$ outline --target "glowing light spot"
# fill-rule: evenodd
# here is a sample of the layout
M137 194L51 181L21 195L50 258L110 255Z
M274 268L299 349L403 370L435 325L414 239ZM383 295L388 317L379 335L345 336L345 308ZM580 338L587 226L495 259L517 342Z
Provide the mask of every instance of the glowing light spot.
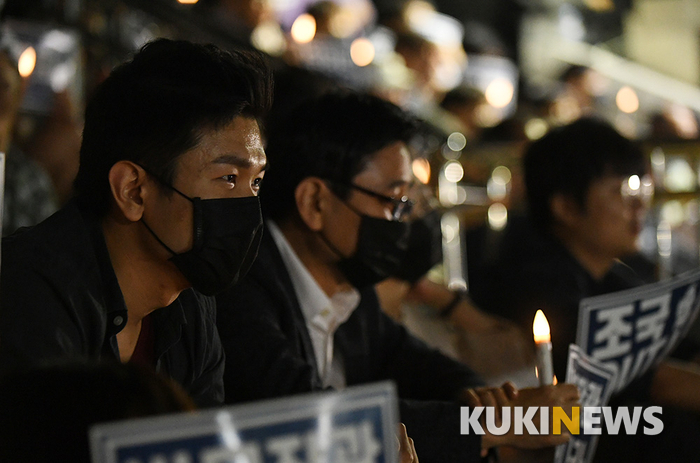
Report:
M495 230L502 230L507 225L508 215L507 208L501 203L493 203L489 208L487 213L489 226Z
M658 252L661 257L670 257L672 248L672 232L670 223L666 220L662 218L657 228L657 240ZM677 220L678 217L675 217L678 212L674 204L669 207L669 203L674 203L672 200L662 207L662 217L668 216L672 220Z
M635 191L639 190L641 185L641 181L638 175L633 175L629 177L628 181L628 185L630 190Z
M19 58L18 63L18 70L21 76L25 78L29 77L33 72L35 68L37 57L35 49L33 47L29 47L23 51Z
M190 5L198 3L198 0L178 0L178 3L182 4L186 4Z
M450 162L444 167L445 178L449 181L455 183L459 182L463 178L464 174L464 170L462 166L459 162Z
M526 122L524 129L525 134L529 140L536 140L540 138L546 134L549 128L549 126L545 120L540 118L533 118Z
M453 151L462 151L465 147L467 142L466 138L463 134L458 132L453 132L455 133L450 134L447 140L447 146Z
M508 188L507 184L502 182L502 178L497 181L492 177L487 182L487 195L490 200L495 201L504 201L508 194Z
M492 175L494 182L499 183L505 185L511 181L512 177L511 171L507 167L503 166L498 166L493 170Z
M314 38L316 34L316 21L312 15L306 13L299 16L294 22L291 28L291 35L293 40L298 43L302 44L311 42Z
M359 67L363 67L371 64L375 56L375 48L369 39L360 37L354 40L351 45L350 52L352 61Z
M502 79L497 79L491 82L486 89L485 94L486 101L495 108L504 108L512 101L514 94L514 89L513 85L509 80L501 78Z
M599 12L607 12L614 11L615 7L614 3L610 0L584 0L584 2L588 8L594 11Z
M414 175L420 182L424 184L428 184L430 179L431 171L430 164L428 160L424 158L416 158L412 163L412 170Z
M274 56L281 56L286 50L286 40L279 26L273 21L267 21L257 26L253 31L251 35L251 42L257 49Z
M623 112L629 114L636 112L639 108L639 101L638 97L636 93L631 87L626 86L621 88L618 92L616 96L616 103L619 109Z

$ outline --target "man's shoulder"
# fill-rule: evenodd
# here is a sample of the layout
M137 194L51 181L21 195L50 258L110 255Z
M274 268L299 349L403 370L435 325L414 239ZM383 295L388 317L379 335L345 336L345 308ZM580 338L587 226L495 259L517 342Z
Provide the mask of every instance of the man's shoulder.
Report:
M216 311L216 305L215 298L211 296L207 296L199 292L192 288L188 288L181 292L178 298L178 300L185 313L192 313L197 314L197 316L201 315L205 318L213 320L215 319Z
M21 249L42 246L48 248L54 247L58 251L65 250L63 246L81 238L81 235L87 238L87 228L85 220L79 209L75 204L71 202L43 221L34 226L21 228L11 235L3 238L3 247L7 246L11 249Z
M95 255L91 243L89 232L84 218L74 204L71 203L35 226L20 229L2 240L2 270L3 276L18 272L37 272L46 277L54 277L64 280L81 275L87 269L95 267Z

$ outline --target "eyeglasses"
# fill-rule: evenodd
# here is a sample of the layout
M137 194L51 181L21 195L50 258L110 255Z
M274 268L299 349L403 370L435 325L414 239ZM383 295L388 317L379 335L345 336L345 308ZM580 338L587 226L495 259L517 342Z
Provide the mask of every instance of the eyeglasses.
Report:
M333 184L343 186L357 190L365 194L386 202L390 202L392 205L391 215L393 220L398 221L404 219L412 212L415 202L411 200L406 196L402 196L401 198L395 198L383 195L356 185L353 183L346 184L342 183L332 182Z

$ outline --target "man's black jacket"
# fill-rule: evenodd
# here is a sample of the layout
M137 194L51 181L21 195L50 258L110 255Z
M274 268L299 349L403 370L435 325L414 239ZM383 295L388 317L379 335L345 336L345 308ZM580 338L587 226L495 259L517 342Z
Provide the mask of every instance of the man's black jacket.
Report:
M0 282L0 369L10 369L60 361L76 361L119 360L116 335L127 323L127 311L98 220L83 212L74 202L35 227L23 229L3 240ZM188 288L173 303L152 313L155 338L155 367L181 384L200 406L218 405L223 402L223 352L215 326L215 301Z
M467 367L428 347L383 313L372 287L363 290L361 303L348 320L336 331L334 351L342 354L348 386L390 379L396 382L400 399L414 399L422 402L401 402L402 417L416 443L421 461L478 461L479 438L459 435L459 408L457 404L444 402L456 400L458 390L482 384L475 373ZM309 332L290 277L270 232L266 229L257 258L246 278L226 293L217 297L219 331L226 354L225 386L227 403L234 403L322 390Z

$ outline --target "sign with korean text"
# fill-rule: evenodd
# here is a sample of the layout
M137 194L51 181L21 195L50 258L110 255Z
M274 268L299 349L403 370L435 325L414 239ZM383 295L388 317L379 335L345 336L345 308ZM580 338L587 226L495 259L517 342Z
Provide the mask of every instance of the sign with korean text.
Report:
M667 356L685 335L697 315L700 302L700 269L696 269L669 280L602 296L584 299L580 303L577 337L577 343L585 354L597 360L616 373L613 393L619 392Z
M90 432L92 459L94 463L289 463L313 462L364 463L393 463L397 461L397 443L395 435L397 419L396 392L392 383L378 383L373 385L350 388L342 392L312 394L217 409L97 425Z
M566 382L577 386L580 392L580 402L584 411L589 407L603 407L607 404L613 392L612 387L615 381L615 372L596 360L586 355L577 345L571 344L569 350L566 378ZM556 447L554 463L588 463L592 461L599 435L590 433L581 433L571 437L569 443ZM586 425L584 421L584 429Z

